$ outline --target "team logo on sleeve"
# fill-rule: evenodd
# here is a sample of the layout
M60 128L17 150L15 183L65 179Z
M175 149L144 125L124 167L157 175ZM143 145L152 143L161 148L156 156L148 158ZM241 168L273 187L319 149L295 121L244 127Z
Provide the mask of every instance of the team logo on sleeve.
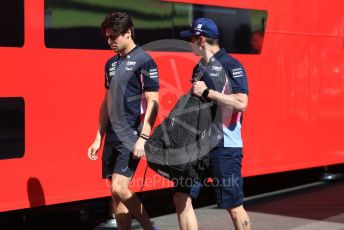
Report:
M112 63L110 68L109 69L109 76L112 76L110 77L115 76L117 64L117 61Z
M150 69L149 72L149 77L152 78L157 78L158 77L158 73L157 68L152 68L154 69Z
M241 76L243 76L243 72L242 68L235 68L237 69L232 69L232 74L233 78L243 77Z

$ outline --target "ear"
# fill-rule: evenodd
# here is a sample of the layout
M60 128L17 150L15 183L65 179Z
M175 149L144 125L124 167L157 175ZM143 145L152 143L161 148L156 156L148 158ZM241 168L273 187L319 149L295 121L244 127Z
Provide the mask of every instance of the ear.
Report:
M200 36L199 39L199 46L203 46L206 42L206 40L204 36Z
M132 34L131 29L128 29L127 34L126 32L126 37L129 39L130 38Z

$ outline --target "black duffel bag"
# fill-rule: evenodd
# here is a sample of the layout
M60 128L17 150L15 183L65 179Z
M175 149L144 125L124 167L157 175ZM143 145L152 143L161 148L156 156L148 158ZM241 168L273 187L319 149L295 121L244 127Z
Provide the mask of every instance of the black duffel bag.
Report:
M204 171L208 166L209 158L208 154L210 150L216 146L223 135L221 131L220 116L221 112L219 106L194 95L191 92L181 97L168 116L164 120L155 130L145 145L145 150L148 166L160 175L170 180L188 178L194 179L199 178Z

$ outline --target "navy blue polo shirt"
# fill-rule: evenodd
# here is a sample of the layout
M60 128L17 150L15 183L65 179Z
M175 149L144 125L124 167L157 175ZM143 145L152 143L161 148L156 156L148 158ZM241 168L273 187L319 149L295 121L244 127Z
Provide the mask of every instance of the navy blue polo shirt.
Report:
M122 57L118 54L107 61L105 68L105 88L108 89L108 104L110 121L106 133L106 141L135 141L138 135L141 131L141 122L144 116L146 108L146 101L144 95L144 91L159 91L158 69L156 64L150 56L137 45L134 49L129 52L126 56Z
M243 67L239 61L226 53L225 49L220 49L205 65L202 59L193 70L193 78L197 77L201 74L203 75L201 80L204 81L208 88L223 93L228 94L241 93L248 94L248 85L246 73ZM233 111L232 107L225 106L221 106L223 134L223 138L219 136L218 139L221 139L218 146L221 147L242 147L241 129L242 121L242 112Z

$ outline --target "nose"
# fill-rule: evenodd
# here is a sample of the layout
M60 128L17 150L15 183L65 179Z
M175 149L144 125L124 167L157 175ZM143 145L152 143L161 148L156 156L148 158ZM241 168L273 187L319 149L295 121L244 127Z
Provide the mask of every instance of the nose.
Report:
M189 46L193 49L197 49L199 46L196 44L192 42L189 42Z

